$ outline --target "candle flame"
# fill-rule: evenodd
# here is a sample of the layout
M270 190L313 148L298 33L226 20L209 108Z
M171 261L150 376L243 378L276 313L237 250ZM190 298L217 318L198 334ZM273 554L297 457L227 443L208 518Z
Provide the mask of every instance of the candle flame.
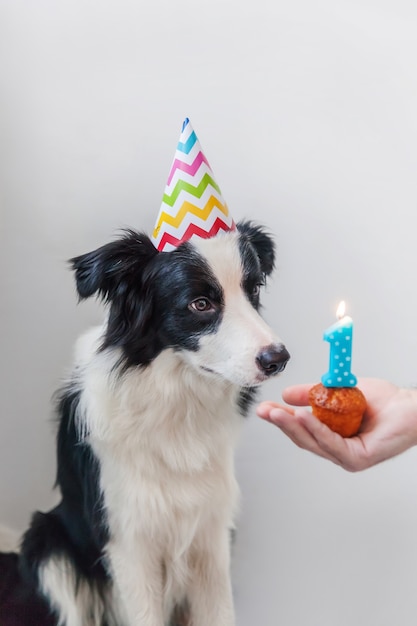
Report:
M343 299L339 304L337 310L336 315L339 320L343 318L345 314L346 306L345 302Z

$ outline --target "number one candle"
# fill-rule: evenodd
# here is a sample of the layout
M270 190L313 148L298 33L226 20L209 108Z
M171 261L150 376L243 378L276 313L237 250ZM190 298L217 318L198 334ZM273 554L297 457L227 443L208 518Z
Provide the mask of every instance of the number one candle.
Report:
M329 371L321 377L321 381L324 387L354 387L357 383L357 378L351 372L353 321L350 317L345 315L345 302L341 301L337 310L337 315L338 321L327 329L324 333L323 338L330 343Z

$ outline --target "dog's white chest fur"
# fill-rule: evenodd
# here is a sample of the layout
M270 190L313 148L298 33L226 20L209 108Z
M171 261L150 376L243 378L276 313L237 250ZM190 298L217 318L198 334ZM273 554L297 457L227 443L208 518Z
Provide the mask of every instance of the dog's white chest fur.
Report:
M132 555L138 545L138 559L144 560L143 552L146 548L148 559L163 571L164 584L162 601L168 616L175 603L181 602L190 583L189 578L194 546L200 551L203 544L210 548L213 528L231 529L238 500L238 489L233 470L233 453L241 419L237 409L238 388L226 382L211 386L173 350L165 350L149 367L131 370L122 375L113 373L114 360L103 352L90 361L86 353L94 350L101 331L97 329L81 340L80 368L83 372L83 394L89 410L86 415L89 442L100 463L100 473L111 540L107 548L111 563ZM125 546L126 554L124 558L121 546Z

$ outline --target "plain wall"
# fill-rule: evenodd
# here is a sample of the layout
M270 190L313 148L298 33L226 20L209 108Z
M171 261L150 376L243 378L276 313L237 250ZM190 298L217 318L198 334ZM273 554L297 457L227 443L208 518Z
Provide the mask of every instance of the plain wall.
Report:
M417 10L415 2L403 0L275 0L175 0L100 0L0 0L0 369L0 521L23 530L33 509L46 509L54 500L55 451L51 396L70 366L73 341L82 330L101 319L101 308L93 302L77 305L73 282L65 260L107 242L119 228L127 226L152 231L184 116L189 116L235 219L252 218L266 225L276 235L279 267L264 296L264 314L286 343L293 357L283 376L265 385L259 398L279 400L282 388L291 383L317 381L327 368L328 346L322 339L323 330L334 321L337 303L344 298L355 323L353 370L358 376L381 376L405 386L417 382L416 282L417 132ZM279 430L255 417L254 411L246 423L237 459L242 505L233 569L238 626L412 626L417 621L417 449L360 474L351 474L294 446Z

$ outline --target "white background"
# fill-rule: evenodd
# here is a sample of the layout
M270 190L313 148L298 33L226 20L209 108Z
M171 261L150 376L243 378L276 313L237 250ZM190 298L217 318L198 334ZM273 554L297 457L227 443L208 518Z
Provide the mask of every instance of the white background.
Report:
M284 375L266 386L261 397L279 400L283 385L317 380L327 367L328 345L322 341L323 330L333 322L337 304L343 297L355 322L353 369L357 375L380 376L406 386L417 382L416 282L417 134L417 8L413 0L256 0L135 0L0 0L0 282L1 375L0 380L0 520L22 530L32 510L51 506L55 466L51 395L70 365L73 341L82 330L101 318L101 309L92 302L78 306L66 259L107 242L120 227L129 226L152 231L184 116L189 116L236 221L246 216L267 225L276 235L279 268L264 297L265 316L286 342L293 358ZM295 447L280 431L251 414L236 460L243 497L239 531L234 553L234 580L238 626L412 626L417 622L417 450L360 474L350 474Z

